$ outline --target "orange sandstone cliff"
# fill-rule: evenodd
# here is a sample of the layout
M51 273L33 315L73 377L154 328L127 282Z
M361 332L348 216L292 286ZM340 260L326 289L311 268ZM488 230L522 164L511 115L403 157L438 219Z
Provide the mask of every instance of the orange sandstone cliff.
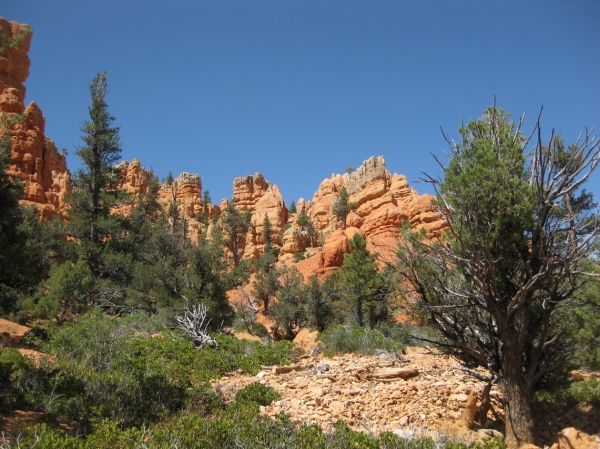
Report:
M357 231L366 237L371 250L386 254L395 246L395 239L398 235L398 229L406 220L415 228L424 228L428 233L439 234L446 224L433 202L434 197L428 194L420 195L409 185L404 175L390 174L386 167L383 155L366 160L356 171L342 175L333 174L331 178L323 181L310 202L303 199L298 200L298 210L305 208L315 227L319 231L322 248L318 255L319 260L317 272L325 272L340 266L343 261L343 253L349 252L348 241ZM280 259L285 260L290 259L293 254L307 249L306 242L297 226L293 226L284 233ZM342 187L346 188L350 201L357 204L356 210L350 213L347 219L347 228L342 230L342 225L332 213L332 206ZM295 221L295 216L290 218L290 222Z
M277 185L273 185L259 173L252 175L234 178L232 202L238 210L251 212L252 216L251 220L252 226L246 237L244 257L251 258L256 258L261 254L264 245L263 232L263 226L266 215L272 227L271 239L275 246L279 247L277 236L282 227L286 224L288 217L287 207Z
M7 48L0 56L0 114L5 114L9 120L14 114L26 114L26 118L9 129L0 129L0 137L10 136L11 142L11 162L8 173L21 178L26 183L22 204L33 205L43 218L51 218L57 215L65 215L65 194L71 190L71 177L66 165L65 156L60 153L51 139L45 136L45 118L37 105L32 101L26 108L24 103L26 91L24 83L29 75L30 60L27 54L30 48L32 33L29 33L18 48ZM0 18L0 34L5 34L12 38L29 29L29 25L23 25Z

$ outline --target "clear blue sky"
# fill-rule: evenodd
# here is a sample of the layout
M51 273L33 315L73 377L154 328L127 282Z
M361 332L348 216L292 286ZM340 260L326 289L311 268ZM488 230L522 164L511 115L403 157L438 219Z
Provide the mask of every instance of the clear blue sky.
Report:
M310 198L322 180L374 155L385 155L389 171L405 174L410 181L419 179L421 168L437 176L440 172L428 151L442 155L446 147L439 128L456 137L461 119L477 118L493 100L516 118L527 110L529 129L542 104L545 135L554 127L569 144L586 127L600 124L600 1L451 1L447 0L383 1L270 1L36 0L7 0L0 9L0 16L34 27L26 102L36 101L47 118L46 134L69 151L68 164L73 172L79 162L73 151L80 142L80 126L87 114L90 82L96 73L107 70L109 78L108 106L121 128L124 160L138 157L146 168L153 168L160 178L185 171L199 173L214 202L232 195L232 177L262 172L272 183L278 184L287 203L301 197ZM600 197L600 173L586 186ZM427 185L416 184L419 192L431 192Z

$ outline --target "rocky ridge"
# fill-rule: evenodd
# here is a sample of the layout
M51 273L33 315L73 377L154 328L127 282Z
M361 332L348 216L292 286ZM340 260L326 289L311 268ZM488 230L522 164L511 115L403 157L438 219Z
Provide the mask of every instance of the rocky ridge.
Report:
M52 140L45 136L45 118L36 103L31 102L26 108L24 104L26 91L24 83L29 75L30 60L27 54L30 48L32 33L30 32L24 39L18 48L7 48L0 56L0 115L5 113L8 120L15 114L26 114L25 119L8 129L0 129L0 138L7 136L11 138L11 161L8 173L23 180L26 184L22 204L33 206L44 218L51 218L57 215L65 216L65 195L72 189L70 172L67 168L65 156L59 152ZM30 30L29 26L7 21L0 17L0 34L5 34L11 37Z

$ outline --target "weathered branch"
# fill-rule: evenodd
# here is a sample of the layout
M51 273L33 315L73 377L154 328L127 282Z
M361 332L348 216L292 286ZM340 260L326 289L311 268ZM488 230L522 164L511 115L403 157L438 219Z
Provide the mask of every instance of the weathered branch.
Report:
M199 303L195 303L191 308L187 305L183 308L184 316L175 315L175 320L177 323L177 328L181 330L190 338L194 341L198 349L202 349L205 345L218 346L218 344L214 338L210 336L207 330L210 321L207 317L208 308L203 304Z

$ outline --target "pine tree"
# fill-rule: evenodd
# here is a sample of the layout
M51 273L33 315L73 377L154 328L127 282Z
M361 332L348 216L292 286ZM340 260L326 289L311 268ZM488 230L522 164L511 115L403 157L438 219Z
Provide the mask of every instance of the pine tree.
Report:
M295 213L297 212L297 208L296 204L294 200L292 200L290 204L289 211L289 213Z
M210 196L210 191L207 189L203 191L203 195L202 202L204 206L207 206L211 204L212 202L212 200Z
M87 264L93 276L98 282L90 292L93 297L88 303L102 304L106 298L110 297L110 304L117 297L121 298L120 287L127 283L131 274L131 257L126 253L127 246L123 238L126 225L124 217L111 215L111 208L117 206L120 193L116 187L120 173L114 169L114 165L121 157L121 142L119 138L119 128L112 125L116 118L108 112L108 106L105 100L107 92L107 73L96 75L90 86L91 106L88 108L90 119L83 124L83 145L75 152L81 158L81 167L77 171L73 179L74 190L68 198L70 220L68 228L69 234L78 240L76 247L80 256Z
M337 273L342 285L342 291L353 307L352 317L361 328L368 322L369 327L373 328L380 318L378 311L382 306L382 302L387 301L387 295L383 294L381 289L382 277L378 272L377 255L370 252L366 247L367 241L361 234L356 233L349 243L351 251L349 254L344 254L344 262ZM367 311L368 316L364 316Z
M14 289L20 287L25 280L20 273L20 267L18 263L23 253L26 241L26 237L19 228L23 220L23 214L18 202L23 194L23 185L5 172L10 164L10 137L5 137L0 140L0 307L7 309L11 307L16 300Z
M303 287L303 275L294 267L289 268L284 265L279 273L280 283L276 293L277 301L272 307L272 315L276 323L278 333L284 338L289 340L293 340L300 328L304 327L308 322L303 305L305 302L304 297L305 291Z
M245 242L246 235L251 226L251 216L249 211L240 211L236 209L232 199L228 203L220 218L220 226L223 233L223 237L222 241L229 251L232 257L235 268L239 265L244 251L243 243Z
M600 227L587 213L585 192L578 193L600 160L600 139L588 133L565 151L553 135L548 145L542 145L539 121L531 134L539 136L535 146L527 149L529 140L507 114L493 106L484 111L483 117L460 127L461 141L448 140L451 158L444 170L444 179L436 183L439 209L446 219L449 227L440 238L411 230L409 223L405 225L398 251L398 270L404 282L412 288L411 299L442 334L441 350L460 359L469 367L480 366L489 370L488 382L498 384L505 400L507 446L513 449L536 441L535 421L531 405L534 391L566 368L566 361L573 352L572 340L568 337L579 299L585 290L589 263L588 256Z
M28 210L20 206L19 202L23 195L23 183L6 173L11 163L10 150L11 140L10 135L0 137L0 309L13 311L17 303L27 294L31 294L34 287L41 279L44 270L50 269L50 252L57 252L58 245L54 244L48 240L48 232L54 223L44 223L39 220L39 214L32 210ZM0 117L0 136L27 117L23 114L3 113Z
M269 219L267 214L265 212L263 223L262 235L264 244L264 248L263 253L265 254L270 253L276 256L277 250L273 247L272 238L272 227Z
M340 191L338 198L333 202L332 210L332 214L337 217L341 222L344 229L346 228L346 222L348 214L352 211L356 209L357 205L355 202L349 202L349 196L344 185Z
M303 206L300 213L297 218L296 222L301 228L303 230L309 222L310 220L309 216L307 215L305 206L303 204Z

